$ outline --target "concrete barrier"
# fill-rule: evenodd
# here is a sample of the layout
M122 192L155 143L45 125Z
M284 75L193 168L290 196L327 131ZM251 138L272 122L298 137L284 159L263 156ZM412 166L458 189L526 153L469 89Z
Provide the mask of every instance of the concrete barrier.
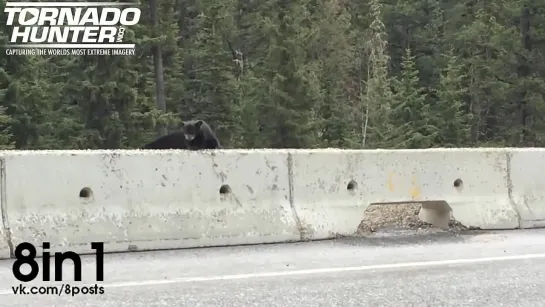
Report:
M0 229L0 259L8 259L10 256L10 248L8 243L9 237L6 233L4 229Z
M0 157L0 259L5 259L10 257L11 248L10 247L10 241L9 228L5 206L6 204L4 196L6 179L4 159Z
M424 221L444 226L452 217L464 225L487 229L507 229L545 226L545 190L541 188L545 163L545 150L531 149L480 149L381 150L247 150L191 151L5 151L0 153L0 191L1 197L0 258L7 258L13 247L26 240L38 245L45 241L51 242L52 251L72 250L81 253L92 253L90 241L103 241L107 252L298 241L304 239L324 239L355 232L368 206L376 203L411 202L423 203L419 217Z
M520 217L521 228L530 228L545 227L545 149L539 148L526 148L524 149L510 149L509 157L510 177L510 191L514 204L516 204Z
M8 179L6 183L6 207L11 229L11 239L14 245L27 241L40 245L44 241L51 241L51 250L70 250L81 253L92 253L90 241L103 241L107 252L260 243L300 240L300 236L289 201L287 153L279 151L260 151L244 152L232 151L212 152L166 151L40 151L36 152L15 152L4 155Z
M1 222L0 233L0 259L6 259L10 257L10 247L9 245L10 241L10 237L7 231L6 232L5 222L4 224L5 219L2 217L0 221Z
M512 229L518 227L518 214L509 197L507 167L507 151L503 149L431 149L429 150L317 150L293 151L289 154L292 165L293 197L297 212L307 238L312 239L332 238L337 234L350 235L354 233L367 207L374 203L411 202L436 201L422 207L421 218L432 219L433 223L448 221L451 213L455 219L465 225L487 229ZM446 201L451 209L436 205L443 203L438 201Z

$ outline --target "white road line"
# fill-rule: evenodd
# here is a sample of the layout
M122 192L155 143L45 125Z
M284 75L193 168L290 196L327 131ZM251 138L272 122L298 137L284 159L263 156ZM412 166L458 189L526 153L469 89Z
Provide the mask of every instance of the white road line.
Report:
M317 274L357 271L365 271L387 269L398 269L405 268L428 267L467 264L471 264L517 260L538 259L545 258L545 254L527 254L523 255L477 258L429 261L398 263L371 265L348 267L314 269L286 271L255 273L228 275L224 275L201 277L193 277L157 280L150 280L130 282L119 282L108 284L100 284L106 288L132 287L141 286L149 286L167 284L225 280L248 279L255 278L289 276ZM12 290L4 289L0 291L0 295L13 294ZM88 285L73 283L74 286L84 287ZM39 286L34 284L31 286Z

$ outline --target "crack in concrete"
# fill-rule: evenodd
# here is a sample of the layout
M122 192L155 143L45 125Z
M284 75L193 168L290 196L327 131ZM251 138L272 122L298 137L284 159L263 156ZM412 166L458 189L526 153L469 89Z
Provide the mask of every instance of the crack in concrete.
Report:
M508 152L506 152L506 170L507 174L506 176L508 193L508 197L510 205L511 205L517 215L518 225L519 230L522 226L521 220L521 216L516 203L513 196L513 184L511 176L511 163L512 153Z
M292 154L288 152L288 157L287 161L288 165L288 172L289 194L289 201L290 205L296 225L300 233L300 240L306 240L307 232L304 226L303 227L296 208L294 201L294 184L293 180L294 178L293 174L294 162Z

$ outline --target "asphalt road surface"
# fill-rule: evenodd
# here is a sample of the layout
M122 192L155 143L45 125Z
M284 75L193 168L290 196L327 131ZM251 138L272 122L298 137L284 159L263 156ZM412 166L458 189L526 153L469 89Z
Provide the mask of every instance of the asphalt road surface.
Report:
M409 306L456 307L541 306L545 300L545 230L520 230L458 235L444 234L355 238L306 243L251 246L105 255L104 281L98 284L104 287L104 295L14 295L11 288L21 284L13 277L11 269L14 260L0 261L0 306L20 307L53 306L79 307L88 306L120 307L241 306L323 306L392 307ZM71 265L65 265L65 283L74 286L95 285L94 257L84 257L83 282L69 282L73 278ZM25 286L52 286L55 282L47 283L37 281Z

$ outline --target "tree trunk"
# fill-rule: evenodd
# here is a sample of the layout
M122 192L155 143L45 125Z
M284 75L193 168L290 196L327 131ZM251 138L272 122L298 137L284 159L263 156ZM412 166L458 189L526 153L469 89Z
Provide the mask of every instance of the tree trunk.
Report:
M518 123L520 126L520 133L517 146L528 146L527 119L527 111L526 88L525 84L523 89L520 93L520 98L518 106ZM522 10L521 27L522 44L524 49L528 51L528 57L531 54L532 48L530 33L530 11L528 5L525 5ZM531 74L531 69L527 59L523 55L520 59L521 63L519 67L519 77L528 78Z
M166 112L165 90L164 79L164 73L162 59L162 51L160 45L156 45L152 47L152 52L154 65L154 69L156 88L156 108L162 112ZM152 25L156 29L159 23L158 12L157 0L149 0L149 5ZM156 126L157 138L167 134L167 130L164 124L159 124Z

